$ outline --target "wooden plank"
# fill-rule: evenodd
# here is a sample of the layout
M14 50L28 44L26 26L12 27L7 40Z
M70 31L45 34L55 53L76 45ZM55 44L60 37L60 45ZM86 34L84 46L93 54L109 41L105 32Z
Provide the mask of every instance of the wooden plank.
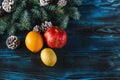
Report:
M7 79L16 80L26 80L24 79L31 80L58 80L56 79L65 80L72 80L76 79L83 80L119 80L120 78L120 35L120 26L119 28L120 22L120 0L91 0L93 1L87 0L83 0L83 4L79 9L81 13L82 16L81 16L80 20L76 21L71 20L66 30L68 34L68 40L67 44L64 48L60 49L54 49L58 57L58 61L56 65L54 67L50 68L51 67L46 67L41 61L39 57L40 51L38 54L34 54L29 51L25 46L24 42L25 36L28 32L21 33L23 32L18 32L17 35L21 40L21 44L19 48L15 50L11 50L6 47L6 43L5 41L8 36L7 34L0 36L0 79L7 80Z

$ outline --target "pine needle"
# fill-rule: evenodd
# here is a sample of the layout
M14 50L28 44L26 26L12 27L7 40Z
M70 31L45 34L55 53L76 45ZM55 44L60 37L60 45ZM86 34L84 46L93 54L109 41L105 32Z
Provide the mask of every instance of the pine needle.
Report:
M27 11L24 11L21 16L20 23L21 21L22 27L25 27L22 29L26 29L29 30L31 25L30 22L31 24L29 14Z
M75 6L74 5L80 6L82 3L82 1L81 0L67 0L69 5Z
M78 9L78 6L82 5L81 4L81 0L67 0L67 5L63 7L58 6L57 4L58 0L52 0L54 1L49 4L50 5L44 6L40 6L40 1L38 0L15 0L15 3L13 12L9 13L6 13L2 18L1 16L0 25L0 34L4 34L6 30L9 35L14 34L17 30L21 31L26 30L30 30L34 24L35 26L36 22L37 24L41 24L40 22L42 21L43 22L47 20L52 21L50 22L55 22L52 24L58 25L62 28L67 28L67 24L68 24L70 18L75 19L73 20L78 20L80 17L80 13ZM2 0L0 0L1 5L2 4Z
M0 20L0 34L3 34L6 29L7 25L3 20Z
M78 8L74 7L66 7L65 9L65 13L71 17L72 18L76 20L79 20L80 16L80 14Z
M68 20L69 22L69 18L66 14L65 16L62 17L64 17L62 21L60 23L60 27L64 29L67 28Z

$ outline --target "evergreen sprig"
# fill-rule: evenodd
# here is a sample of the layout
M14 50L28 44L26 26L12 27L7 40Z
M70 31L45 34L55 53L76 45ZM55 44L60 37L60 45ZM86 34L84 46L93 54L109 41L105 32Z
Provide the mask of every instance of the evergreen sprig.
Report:
M4 34L6 31L9 35L13 35L17 30L23 31L24 30L29 30L33 28L36 23L40 24L45 21L48 20L54 23L54 22L59 26L63 28L67 28L67 24L68 24L70 18L76 20L78 20L80 17L80 13L78 9L78 6L82 5L81 4L81 0L67 0L67 5L62 7L63 6L58 6L57 3L59 0L53 0L53 2L52 2L48 5L44 6L40 6L39 1L40 0L15 0L16 5L15 3L14 10L10 13L6 13L4 16L0 17L0 34ZM0 4L2 4L2 1L0 1Z

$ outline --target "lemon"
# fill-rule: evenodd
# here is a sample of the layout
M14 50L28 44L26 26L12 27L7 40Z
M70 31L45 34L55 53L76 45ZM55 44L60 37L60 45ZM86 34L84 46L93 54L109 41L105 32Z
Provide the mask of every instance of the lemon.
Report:
M42 61L46 66L50 66L51 67L55 65L57 61L57 57L54 51L50 48L45 48L41 51L41 55L40 56Z

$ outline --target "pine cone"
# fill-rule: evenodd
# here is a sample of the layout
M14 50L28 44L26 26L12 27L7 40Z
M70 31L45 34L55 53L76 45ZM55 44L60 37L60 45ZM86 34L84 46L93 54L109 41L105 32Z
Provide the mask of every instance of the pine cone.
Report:
M50 22L46 21L43 23L42 24L40 28L40 31L43 32L45 32L48 28L52 27L52 23Z
M37 26L33 27L33 31L40 32L40 26L36 25Z
M2 8L7 12L9 13L12 12L14 3L14 0L3 0L2 4Z
M20 38L19 40L17 36L11 36L7 38L6 43L6 44L9 49L16 49L20 44Z
M52 2L52 0L40 0L40 6L45 6Z
M57 4L59 4L57 5L63 7L66 6L67 2L67 1L68 0L59 0Z

